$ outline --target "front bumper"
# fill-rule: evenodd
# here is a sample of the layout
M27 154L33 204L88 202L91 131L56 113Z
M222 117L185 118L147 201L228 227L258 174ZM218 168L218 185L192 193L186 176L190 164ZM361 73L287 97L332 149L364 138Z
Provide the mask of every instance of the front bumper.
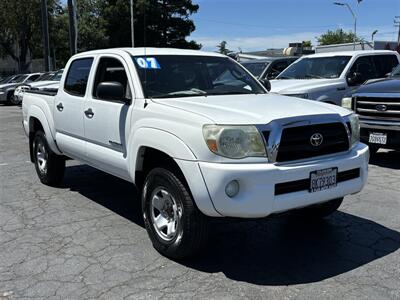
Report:
M370 144L379 147L391 149L400 149L400 122L375 121L368 121L360 120L360 124L361 128L360 131L360 138L362 142L369 144L369 137L370 133L382 133L387 134L387 143L383 145L379 144Z
M367 180L368 171L369 151L365 144L360 143L349 152L317 160L287 164L230 164L199 162L199 166L211 200L215 209L220 215L228 217L255 218L263 217L273 214L324 202L361 191ZM280 194L275 191L276 185L283 183L304 180L310 177L310 172L337 166L339 173L350 170L359 169L359 177L339 182L336 187L327 190L311 193L307 190L303 190ZM225 193L225 187L231 180L237 180L240 185L240 191L235 197L229 198ZM197 203L196 195L194 196Z

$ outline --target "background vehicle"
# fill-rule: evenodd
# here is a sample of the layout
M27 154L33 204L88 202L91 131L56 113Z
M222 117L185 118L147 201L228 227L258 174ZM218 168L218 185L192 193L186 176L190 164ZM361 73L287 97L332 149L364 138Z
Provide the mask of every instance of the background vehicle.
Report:
M41 73L34 73L30 74L25 74L19 75L13 78L6 83L0 85L0 103L3 102L9 105L10 104L17 104L14 100L14 92L17 86L21 84L28 83L29 83L35 80L41 76Z
M43 90L43 88L45 88L50 85L51 85L53 89L57 83L61 80L63 69L60 70L46 73L43 74L33 82L31 83L22 84L16 87L14 94L13 103L18 104L22 103L25 91L32 89L35 90Z
M273 79L276 77L285 69L291 64L299 58L297 57L268 57L270 58L250 60L240 63L253 74L256 78L261 79Z
M281 73L276 79L271 81L271 91L276 93L340 105L343 96L366 81L370 79L383 77L399 64L400 56L397 52L385 50L376 50L368 51L351 51L324 53L305 56L296 61Z
M342 106L353 110L360 116L361 134L361 140L369 145L372 153L378 152L379 148L400 149L400 64L389 76L388 78L371 81L361 86L353 93L352 97L345 97L342 101Z
M313 218L321 218L333 213L341 204L345 195L359 192L366 183L368 171L368 147L358 142L359 129L357 116L343 108L269 93L254 77L239 64L224 55L191 50L145 48L94 50L74 55L67 64L57 94L43 91L27 91L22 105L24 129L29 138L30 154L40 180L43 184L56 185L63 179L66 157L77 159L94 167L134 183L142 193L142 211L146 228L153 245L160 253L173 258L182 258L200 251L205 245L209 228L208 217L258 218L285 211L300 209L298 213Z

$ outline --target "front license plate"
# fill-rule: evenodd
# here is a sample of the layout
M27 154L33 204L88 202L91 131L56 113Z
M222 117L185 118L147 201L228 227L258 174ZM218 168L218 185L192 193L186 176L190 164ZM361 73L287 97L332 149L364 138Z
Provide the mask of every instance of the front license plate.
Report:
M387 141L387 134L383 133L370 133L369 138L369 143L377 144L381 144L386 145Z
M337 177L338 169L336 168L329 168L327 169L319 170L311 172L310 175L310 187L309 192L315 192L324 190L332 188L336 186L337 184Z

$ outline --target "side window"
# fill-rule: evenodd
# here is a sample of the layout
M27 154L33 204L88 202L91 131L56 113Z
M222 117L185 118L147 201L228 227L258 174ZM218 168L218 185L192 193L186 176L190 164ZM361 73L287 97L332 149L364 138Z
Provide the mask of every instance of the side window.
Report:
M119 82L124 87L125 95L126 99L132 99L131 92L128 81L127 75L124 67L122 63L117 59L109 57L101 57L96 72L95 80L92 93L93 97L97 99L104 100L97 97L97 88L100 83L105 82Z
M33 75L28 78L27 82L33 82L34 81L42 75L39 74L35 74L37 75Z
M377 72L377 77L381 78L385 77L385 75L392 72L393 68L397 66L399 63L396 55L378 55L372 57L373 61L374 61Z
M270 68L268 76L267 74L268 79L272 79L279 75L288 65L288 62L286 61L278 61L276 62L272 62L271 68Z
M373 66L371 57L369 56L362 56L357 59L354 63L350 70L350 74L357 73L359 74L360 80L362 82L363 82L370 79L377 78L377 75L375 71Z
M64 87L65 91L73 95L80 96L84 96L86 91L87 83L91 67L93 62L93 58L85 58L81 59L74 60L71 64L69 68Z

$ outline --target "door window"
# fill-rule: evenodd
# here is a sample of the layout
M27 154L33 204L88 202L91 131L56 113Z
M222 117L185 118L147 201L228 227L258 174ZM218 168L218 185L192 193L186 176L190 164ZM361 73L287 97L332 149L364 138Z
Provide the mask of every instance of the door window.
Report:
M377 55L372 57L373 61L374 61L377 73L377 78L382 78L386 76L386 74L391 73L394 67L396 67L399 63L396 55Z
M89 75L93 61L93 58L85 58L79 59L73 61L70 66L65 82L64 90L68 93L77 96L83 97L86 92L87 83Z
M92 94L94 99L106 100L104 99L100 99L97 95L96 91L99 84L103 82L119 82L124 87L125 95L125 99L132 99L131 92L128 81L128 78L124 67L122 63L117 59L109 57L102 57L99 62L96 73L95 82L93 88ZM109 99L105 101L110 101Z
M350 75L355 74L353 73L358 73L359 78L360 82L363 82L370 79L377 78L377 75L373 66L371 57L369 56L362 56L357 59L354 63L350 70Z

